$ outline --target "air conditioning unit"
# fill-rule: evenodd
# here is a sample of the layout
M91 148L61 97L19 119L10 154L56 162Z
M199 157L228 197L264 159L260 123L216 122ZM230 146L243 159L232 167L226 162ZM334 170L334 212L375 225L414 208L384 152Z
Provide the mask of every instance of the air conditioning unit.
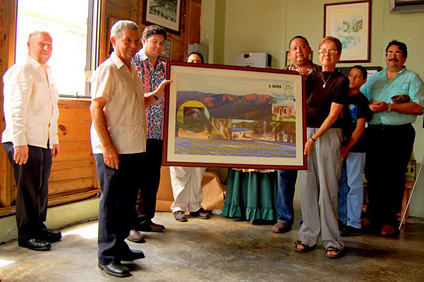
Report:
M266 68L270 68L271 66L271 55L266 53L258 52L260 53L244 53L236 54L233 58L233 64L237 66L256 67Z
M390 12L415 12L424 11L424 0L390 0Z

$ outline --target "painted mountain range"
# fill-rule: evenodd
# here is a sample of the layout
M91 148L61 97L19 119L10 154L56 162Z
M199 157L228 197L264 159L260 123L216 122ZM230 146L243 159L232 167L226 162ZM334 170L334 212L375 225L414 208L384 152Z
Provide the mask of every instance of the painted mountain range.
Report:
M206 106L212 118L242 119L255 120L271 120L272 114L272 105L273 97L268 95L251 94L243 95L222 94L206 93L195 91L178 91L177 98L177 110L180 105L187 101L193 100L201 102Z

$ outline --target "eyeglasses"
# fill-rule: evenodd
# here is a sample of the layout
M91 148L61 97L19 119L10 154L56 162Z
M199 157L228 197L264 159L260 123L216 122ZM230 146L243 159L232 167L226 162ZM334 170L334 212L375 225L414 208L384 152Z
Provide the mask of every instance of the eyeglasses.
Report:
M338 51L337 50L329 49L331 50L321 49L317 52L322 55L326 54L333 55L338 54Z
M160 46L164 46L165 44L165 42L164 41L152 40L148 40L148 42L153 43L151 44L158 45L159 43Z
M396 57L400 57L404 54L402 52L398 52L388 51L386 54L387 57L394 55Z

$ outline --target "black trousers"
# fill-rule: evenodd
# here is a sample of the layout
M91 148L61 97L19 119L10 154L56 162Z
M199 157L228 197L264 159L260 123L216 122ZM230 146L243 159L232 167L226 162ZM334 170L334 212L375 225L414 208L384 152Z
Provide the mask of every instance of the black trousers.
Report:
M120 262L122 256L128 254L130 250L125 241L136 218L136 212L134 208L134 204L137 198L137 192L143 179L140 176L140 169L145 163L145 153L137 154L119 154L119 169L112 169L104 164L103 154L94 154L96 163L97 173L101 187L101 195L99 207L99 218L98 222L99 226L98 242L99 254L98 252L99 263L103 264L116 263Z
M48 196L48 179L50 174L52 163L52 156L51 149L47 149L33 146L28 146L28 160L26 164L22 165L17 165L13 159L14 151L14 145L10 142L5 142L3 146L14 171L14 175L17 187L16 215L16 219L18 231L18 238L21 242L30 239L37 238L41 229L45 227L44 223L46 220Z
M142 169L140 168L138 172L139 174L142 173L146 176L143 180L143 184L138 191L138 195L136 203L136 208L138 217L137 224L141 223L146 220L150 220L154 217L155 213L156 205L156 198L159 186L162 160L163 141L158 139L147 139L146 150L146 164Z
M398 223L396 214L400 212L405 183L405 174L412 151L415 137L415 131L411 124L395 126L378 125L374 126L370 125L366 130L365 136L367 144L365 175L368 181L367 188L369 200L366 216L375 226L389 225L396 226Z

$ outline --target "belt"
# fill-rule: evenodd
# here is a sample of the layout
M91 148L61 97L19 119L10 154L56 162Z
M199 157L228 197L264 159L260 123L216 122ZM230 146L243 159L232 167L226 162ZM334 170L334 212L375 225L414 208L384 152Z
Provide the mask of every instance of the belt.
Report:
M407 128L412 126L409 122L408 124L398 125L387 125L383 124L375 125L368 125L369 130L370 129L379 130L399 130Z

